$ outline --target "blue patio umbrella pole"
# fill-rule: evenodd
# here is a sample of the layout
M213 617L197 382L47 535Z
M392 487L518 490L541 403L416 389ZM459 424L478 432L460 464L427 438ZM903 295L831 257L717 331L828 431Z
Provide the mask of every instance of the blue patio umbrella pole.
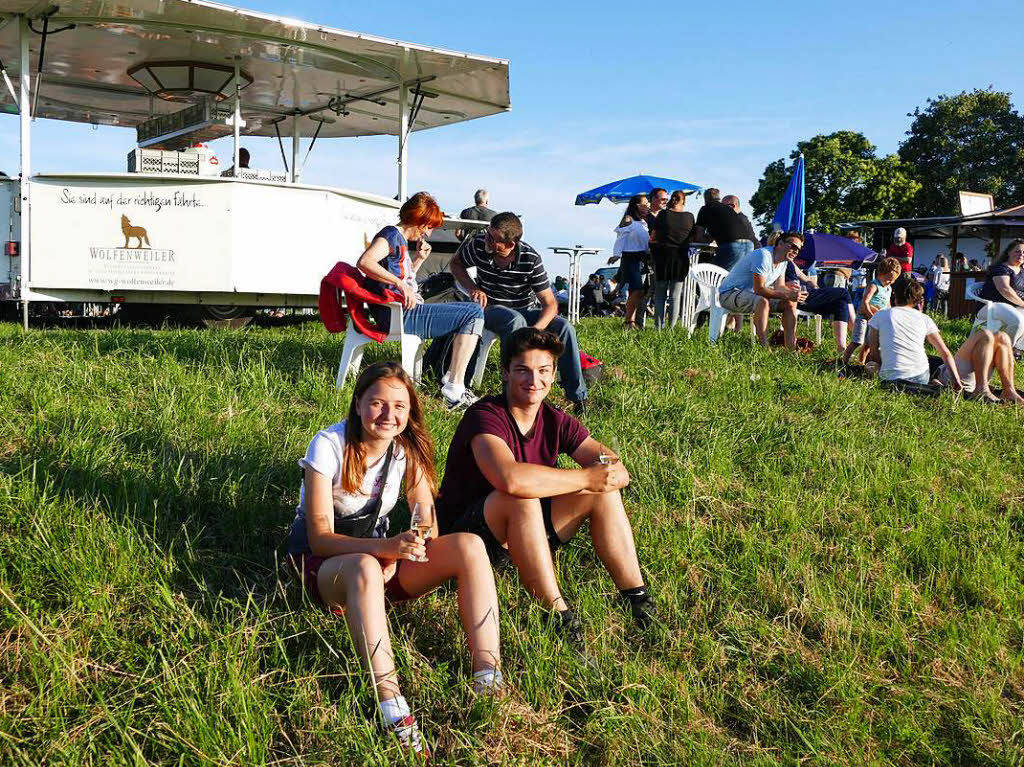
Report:
M681 190L687 193L697 193L703 191L702 187L677 180L643 174L611 182L577 195L575 205L599 204L604 198L616 203L628 202L631 197L638 194L649 194L655 188L663 188L670 192L677 190Z
M805 219L805 166L802 152L797 159L788 185L775 213L773 220L773 230L803 232Z

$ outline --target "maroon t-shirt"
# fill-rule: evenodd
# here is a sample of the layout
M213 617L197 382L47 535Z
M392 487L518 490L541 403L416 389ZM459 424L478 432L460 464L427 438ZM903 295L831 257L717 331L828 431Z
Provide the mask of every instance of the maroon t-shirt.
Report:
M478 468L471 446L472 438L484 434L495 435L507 444L518 462L555 467L559 454L573 454L590 435L587 429L577 420L563 411L546 403L542 404L532 429L523 436L510 412L504 395L493 395L482 398L467 410L455 432L448 451L445 474L436 501L436 510L440 532L444 535L471 504L488 495L495 489Z

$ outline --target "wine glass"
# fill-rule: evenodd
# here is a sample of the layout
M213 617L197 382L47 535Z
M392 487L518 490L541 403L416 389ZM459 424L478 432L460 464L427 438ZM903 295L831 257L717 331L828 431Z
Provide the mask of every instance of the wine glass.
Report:
M417 532L425 542L430 536L432 532L434 523L434 508L432 503L423 503L417 502L414 505L410 518L410 529ZM425 557L419 561L426 561Z
M599 462L604 465L607 465L620 460L619 456L621 455L619 443L617 436L612 435L609 446L613 450L614 455L602 452L599 456Z

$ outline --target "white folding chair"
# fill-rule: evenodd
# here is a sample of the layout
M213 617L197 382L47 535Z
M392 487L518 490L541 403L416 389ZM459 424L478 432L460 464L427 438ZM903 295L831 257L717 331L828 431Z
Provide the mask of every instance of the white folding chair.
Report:
M715 265L707 263L701 263L691 268L690 274L700 289L700 295L694 318L700 311L709 310L709 322L708 337L711 344L715 343L723 331L727 317L729 313L721 305L719 299L719 287L727 275L727 271Z
M402 367L411 378L418 383L422 376L422 360L425 350L425 340L416 335L404 333L403 308L400 303L387 303L391 311L390 330L383 342L396 341L400 343ZM341 389L350 371L358 372L363 353L363 346L375 341L359 332L350 320L346 332L344 344L336 379L336 387Z

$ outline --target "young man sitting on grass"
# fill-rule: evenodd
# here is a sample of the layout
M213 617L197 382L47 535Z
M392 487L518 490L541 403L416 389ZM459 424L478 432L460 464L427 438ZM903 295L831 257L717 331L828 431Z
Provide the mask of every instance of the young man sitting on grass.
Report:
M502 349L502 370L506 393L484 397L466 411L453 437L447 456L446 470L436 503L438 523L442 534L459 531L476 533L483 540L493 565L511 558L525 587L552 612L560 632L575 646L583 641L579 621L561 594L553 565L552 553L570 540L584 522L589 520L593 546L639 626L646 628L654 618L654 605L643 582L631 528L619 491L631 480L618 456L590 436L588 430L572 416L545 402L554 380L557 363L565 347L552 333L528 327L512 332ZM581 468L564 469L555 467L560 454L569 455Z
M893 287L891 308L876 312L868 323L870 352L869 370L877 370L881 380L901 381L919 384L934 383L951 387L957 392L969 387L968 397L989 402L1000 402L989 387L989 378L995 362L1003 387L1003 400L1017 403L1024 402L1015 389L1015 374L1011 341L1004 332L993 333L985 329L978 329L969 337L955 354L951 354L933 320L916 308L923 296L923 287L914 280L899 280ZM942 361L933 372L924 347L925 339L939 352Z

